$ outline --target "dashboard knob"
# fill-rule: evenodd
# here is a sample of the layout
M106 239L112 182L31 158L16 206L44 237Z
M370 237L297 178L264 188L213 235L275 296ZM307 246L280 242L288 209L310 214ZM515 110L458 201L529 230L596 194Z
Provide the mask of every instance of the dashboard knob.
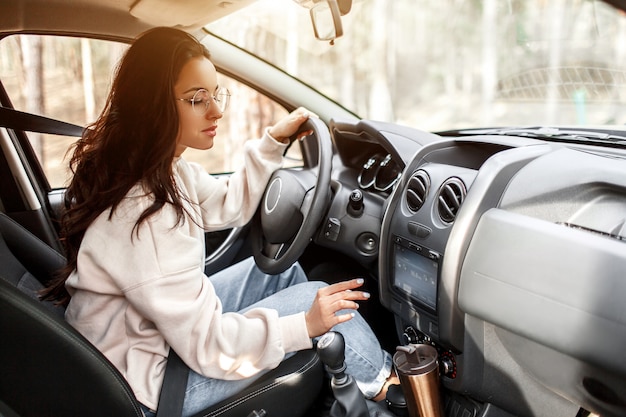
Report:
M406 327L402 335L402 340L405 345L418 343L418 338L416 330L412 327Z
M439 358L440 368L441 373L445 376L452 379L456 378L457 374L456 364L454 359L451 353L447 352L441 354Z
M442 372L445 374L448 374L452 372L454 368L452 361L451 362L450 358L442 358L441 361Z
M349 197L349 201L347 210L350 215L354 217L359 217L363 212L363 205L364 207L363 199L363 195L362 191L358 189L354 189L351 193Z

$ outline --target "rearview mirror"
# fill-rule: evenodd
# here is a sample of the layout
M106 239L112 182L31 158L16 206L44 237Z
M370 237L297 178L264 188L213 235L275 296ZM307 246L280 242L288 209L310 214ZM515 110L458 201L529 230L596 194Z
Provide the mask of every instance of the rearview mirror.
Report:
M343 31L340 13L336 0L326 0L328 1L318 3L310 10L310 14L313 27L316 38L320 40L331 41L343 35Z
M331 41L343 35L343 29L341 20L341 16L346 14L350 11L352 0L293 0L297 3L310 10L311 20L316 38L320 40Z

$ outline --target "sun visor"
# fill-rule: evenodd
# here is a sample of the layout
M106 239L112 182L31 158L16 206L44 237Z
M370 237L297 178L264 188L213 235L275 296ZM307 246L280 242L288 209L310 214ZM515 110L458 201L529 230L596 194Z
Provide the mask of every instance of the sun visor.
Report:
M183 1L161 0L138 0L131 8L130 13L135 17L150 24L160 26L179 26L189 28L196 28L205 25L222 17L232 13L254 2L256 0L187 0Z

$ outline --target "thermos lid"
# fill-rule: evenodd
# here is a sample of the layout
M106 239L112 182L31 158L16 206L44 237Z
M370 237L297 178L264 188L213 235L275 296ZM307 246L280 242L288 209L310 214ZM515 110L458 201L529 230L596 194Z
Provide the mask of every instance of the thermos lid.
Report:
M430 372L438 366L437 361L437 351L433 346L425 344L411 344L404 346L398 346L393 357L393 361L397 372L406 375L417 375Z

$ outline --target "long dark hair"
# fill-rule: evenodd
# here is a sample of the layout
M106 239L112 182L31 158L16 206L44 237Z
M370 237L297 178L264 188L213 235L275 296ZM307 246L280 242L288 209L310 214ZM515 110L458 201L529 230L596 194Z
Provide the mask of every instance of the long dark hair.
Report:
M67 265L42 293L42 298L55 301L66 306L70 298L65 286L66 279L76 268L78 251L87 228L104 210L111 209L110 216L132 187L141 182L145 192L153 197L153 202L137 219L134 230L138 229L142 222L157 212L166 204L171 204L177 212L179 223L185 220L185 211L182 204L183 196L179 195L173 179L172 164L175 155L179 121L174 94L174 85L183 67L191 58L202 57L211 58L208 50L188 33L172 28L154 28L140 35L129 48L120 62L104 109L97 121L86 129L81 139L75 143L73 153L69 163L73 176L65 194L65 210L61 220L61 236L67 259Z

